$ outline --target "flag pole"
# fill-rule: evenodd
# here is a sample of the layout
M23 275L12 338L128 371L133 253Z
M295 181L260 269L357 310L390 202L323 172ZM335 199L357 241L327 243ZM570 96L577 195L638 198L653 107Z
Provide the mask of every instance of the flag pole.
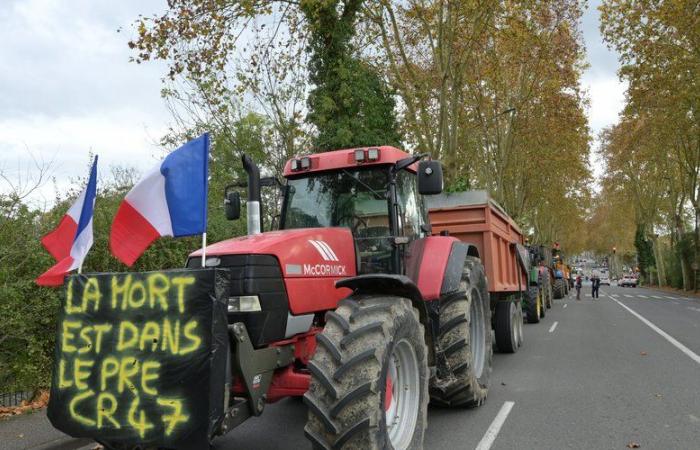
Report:
M206 237L207 233L205 231L202 235L202 256L201 265L203 269L205 267L206 251Z

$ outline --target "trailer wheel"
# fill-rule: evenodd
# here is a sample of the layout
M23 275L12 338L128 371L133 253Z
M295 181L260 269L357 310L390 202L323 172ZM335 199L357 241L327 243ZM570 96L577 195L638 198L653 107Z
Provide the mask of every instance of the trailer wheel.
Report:
M418 314L408 299L397 297L380 297L364 296L343 299L336 310L326 313L326 327L317 336L317 349L308 366L311 376L311 385L303 399L309 410L305 434L316 448L399 449L422 448L425 428L427 423L428 383L427 351L423 327L419 321Z
M559 279L555 279L553 290L553 295L554 299L561 299L564 297L565 293L565 280L558 278Z
M523 327L524 319L522 307L522 301L516 301L516 319L515 324L516 336L516 340L517 348L522 347L524 341L523 334Z
M527 298L526 312L527 318L528 323L540 323L540 318L544 317L544 309L543 305L542 296L540 290L537 286L533 286L528 289Z
M476 407L483 404L488 394L490 375L492 369L493 347L488 289L483 266L477 258L467 257L459 291L440 300L440 316L439 347L443 353L446 367L438 371L438 376L432 380L430 393L432 402L444 406L457 406Z
M499 351L505 353L515 353L522 344L522 311L518 312L518 306L516 301L501 301L496 304L495 319L495 328L496 344Z

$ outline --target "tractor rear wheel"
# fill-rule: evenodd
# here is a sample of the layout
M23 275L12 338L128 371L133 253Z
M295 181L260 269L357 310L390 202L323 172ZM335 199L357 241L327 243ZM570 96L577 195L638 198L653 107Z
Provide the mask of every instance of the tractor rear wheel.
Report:
M542 296L540 290L537 286L531 286L528 291L527 296L526 314L528 323L539 323L544 309L543 307Z
M495 329L496 345L499 351L505 353L515 353L522 344L522 311L518 302L512 301L501 301L496 304L495 317Z
M564 297L565 293L565 280L558 278L559 279L555 279L553 290L553 295L554 299L561 299Z
M304 398L309 410L305 434L317 448L397 449L422 448L427 419L428 383L427 349L424 336L425 331L419 320L418 313L407 298L389 296L357 296L342 300L337 309L326 314L326 327L317 336L317 349L308 366L311 376L311 385Z
M542 276L541 286L544 298L544 304L547 309L551 309L553 305L553 295L550 276L549 272L545 271Z
M459 291L448 295L440 300L440 316L439 347L443 353L445 367L438 369L438 376L432 380L430 391L432 402L443 406L458 406L475 407L483 404L488 394L490 375L492 368L493 349L488 288L483 266L477 258L467 257Z

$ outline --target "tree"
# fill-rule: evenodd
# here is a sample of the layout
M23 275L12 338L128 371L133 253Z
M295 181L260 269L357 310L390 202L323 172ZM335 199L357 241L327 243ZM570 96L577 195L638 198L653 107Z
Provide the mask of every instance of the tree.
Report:
M628 159L628 170L620 172L612 179L625 185L635 201L637 214L636 224L647 233L646 239L656 239L656 228L667 233L674 254L679 258L685 287L690 287L690 264L688 252L676 246L686 247L686 227L694 227L692 260L697 264L700 254L700 129L700 87L697 82L700 71L700 28L697 23L699 7L695 1L662 2L647 0L633 2L625 0L607 0L601 6L601 28L606 42L620 54L623 65L619 73L622 78L628 81L627 102L621 123L616 126L619 144L607 158L615 166ZM687 223L687 211L692 212L695 224ZM624 133L629 133L629 145L624 145ZM633 153L631 158L621 151L622 147ZM663 263L656 248L657 263Z
M301 3L301 8L307 19L310 31L309 48L311 55L309 67L310 79L314 86L310 92L308 100L309 110L308 119L316 128L318 133L315 139L315 149L322 151L360 146L379 145L399 145L400 141L394 112L395 104L392 94L379 74L357 56L357 52L352 43L356 31L357 17L362 5L363 0L329 1L314 1L308 0Z

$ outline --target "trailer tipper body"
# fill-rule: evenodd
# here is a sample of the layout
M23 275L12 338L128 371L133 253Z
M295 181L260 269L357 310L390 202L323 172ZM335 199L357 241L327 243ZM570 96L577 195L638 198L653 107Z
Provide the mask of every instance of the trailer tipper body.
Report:
M529 300L527 296L530 285L530 263L522 232L515 222L498 203L491 199L487 192L478 190L430 196L427 201L433 234L448 234L474 246L476 253L483 263L487 277L492 315L492 326L495 332L497 346L500 351L515 352L522 344L522 309Z

